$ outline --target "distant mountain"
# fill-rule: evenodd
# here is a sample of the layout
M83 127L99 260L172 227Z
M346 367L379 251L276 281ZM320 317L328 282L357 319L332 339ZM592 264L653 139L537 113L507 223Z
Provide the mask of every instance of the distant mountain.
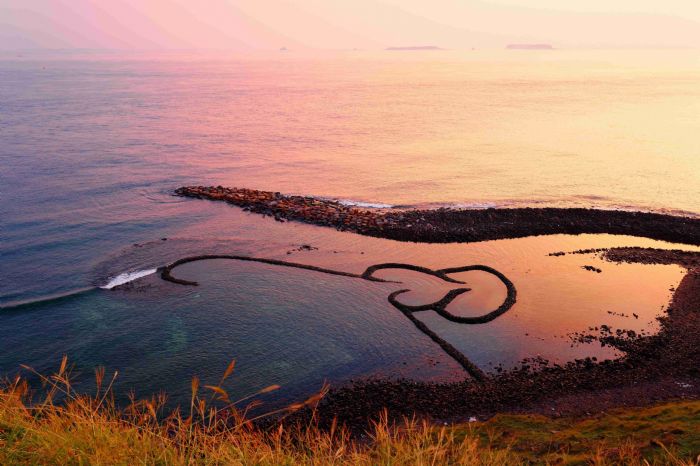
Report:
M388 47L384 50L393 51L411 51L432 50L445 50L441 48L436 46L403 46L401 47Z
M510 44L505 48L513 50L552 50L555 48L549 44Z

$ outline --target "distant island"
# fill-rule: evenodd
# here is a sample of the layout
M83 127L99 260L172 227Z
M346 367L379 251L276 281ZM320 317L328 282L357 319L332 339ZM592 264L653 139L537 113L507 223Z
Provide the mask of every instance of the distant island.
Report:
M552 50L555 48L549 44L509 44L505 49L516 50Z
M441 48L436 46L404 46L402 47L388 47L384 50L391 51L413 51L434 50L445 50Z

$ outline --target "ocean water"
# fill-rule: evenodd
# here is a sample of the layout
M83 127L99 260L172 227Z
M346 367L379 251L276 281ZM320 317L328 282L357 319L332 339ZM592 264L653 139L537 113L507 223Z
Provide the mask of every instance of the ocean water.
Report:
M232 357L240 360L241 391L282 382L293 397L323 382L373 374L449 379L462 376L457 367L385 300L390 288L323 276L323 288L307 272L219 262L184 265L180 273L195 276L204 284L195 290L163 284L154 274L141 277L129 291L99 289L189 254L231 252L288 259L353 271L387 260L439 267L486 263L513 275L520 294L515 308L488 326L455 326L426 315L425 320L484 369L540 354L561 361L588 355L615 357L605 349L571 347L565 335L614 318L607 311L636 310L645 318L616 324L650 329L683 273L678 267L612 266L592 258L548 258L548 251L617 245L674 246L640 239L599 236L536 238L465 245L408 245L254 217L227 206L172 197L172 189L187 184L220 184L319 196L376 206L456 206L476 207L529 205L592 206L700 215L700 148L696 141L700 108L700 53L696 51L629 51L479 52L385 53L352 52L310 57L290 53L260 56L107 54L63 55L30 53L3 55L0 66L0 373L13 373L23 363L48 371L67 353L86 378L96 364L121 371L120 386L151 393L164 387L177 399L193 374L216 379ZM471 276L475 291L456 304L471 313L498 303L503 291L483 277ZM415 282L416 294L444 292L439 285L401 276ZM605 270L598 276L579 267L595 263ZM317 245L318 251L294 251L301 244ZM632 295L619 290L638 289L641 282L647 292ZM543 306L559 314L537 316Z

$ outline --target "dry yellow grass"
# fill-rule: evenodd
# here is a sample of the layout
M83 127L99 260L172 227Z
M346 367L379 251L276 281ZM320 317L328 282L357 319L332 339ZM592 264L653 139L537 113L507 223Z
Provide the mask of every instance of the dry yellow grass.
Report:
M0 391L0 464L119 464L130 465L139 464L326 465L496 465L532 463L573 464L656 464L699 465L700 443L700 402L678 404L644 410L628 411L593 420L552 420L535 416L499 416L489 422L437 427L425 421L407 420L398 425L389 423L383 415L362 439L353 438L343 428L319 429L314 424L298 427L276 427L266 430L254 429L242 405L255 398L232 401L221 385L233 371L232 362L218 385L200 387L199 380L193 379L190 406L165 414L163 397L132 401L126 408L118 409L113 401L111 387L114 377L106 384L104 370L96 370L97 392L92 395L78 394L71 387L66 358L53 376L40 376L47 387L41 401L30 403L27 383L24 379L9 380ZM647 412L650 420L658 429L642 435L625 434L625 429L636 428ZM323 395L323 391L305 401L274 413L282 415L317 403ZM676 437L655 438L665 429L672 429ZM276 390L277 386L270 386L260 392Z

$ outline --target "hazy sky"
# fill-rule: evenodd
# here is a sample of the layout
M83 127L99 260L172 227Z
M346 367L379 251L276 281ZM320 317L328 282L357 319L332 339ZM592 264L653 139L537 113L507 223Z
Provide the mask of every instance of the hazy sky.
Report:
M625 47L661 46L674 47L681 46L700 47L700 0L293 0L0 0L0 48L131 48L148 49L161 48L274 49L284 46L291 48L378 48L401 45L437 45L450 48L499 47L513 41L546 42L562 47L620 46Z

